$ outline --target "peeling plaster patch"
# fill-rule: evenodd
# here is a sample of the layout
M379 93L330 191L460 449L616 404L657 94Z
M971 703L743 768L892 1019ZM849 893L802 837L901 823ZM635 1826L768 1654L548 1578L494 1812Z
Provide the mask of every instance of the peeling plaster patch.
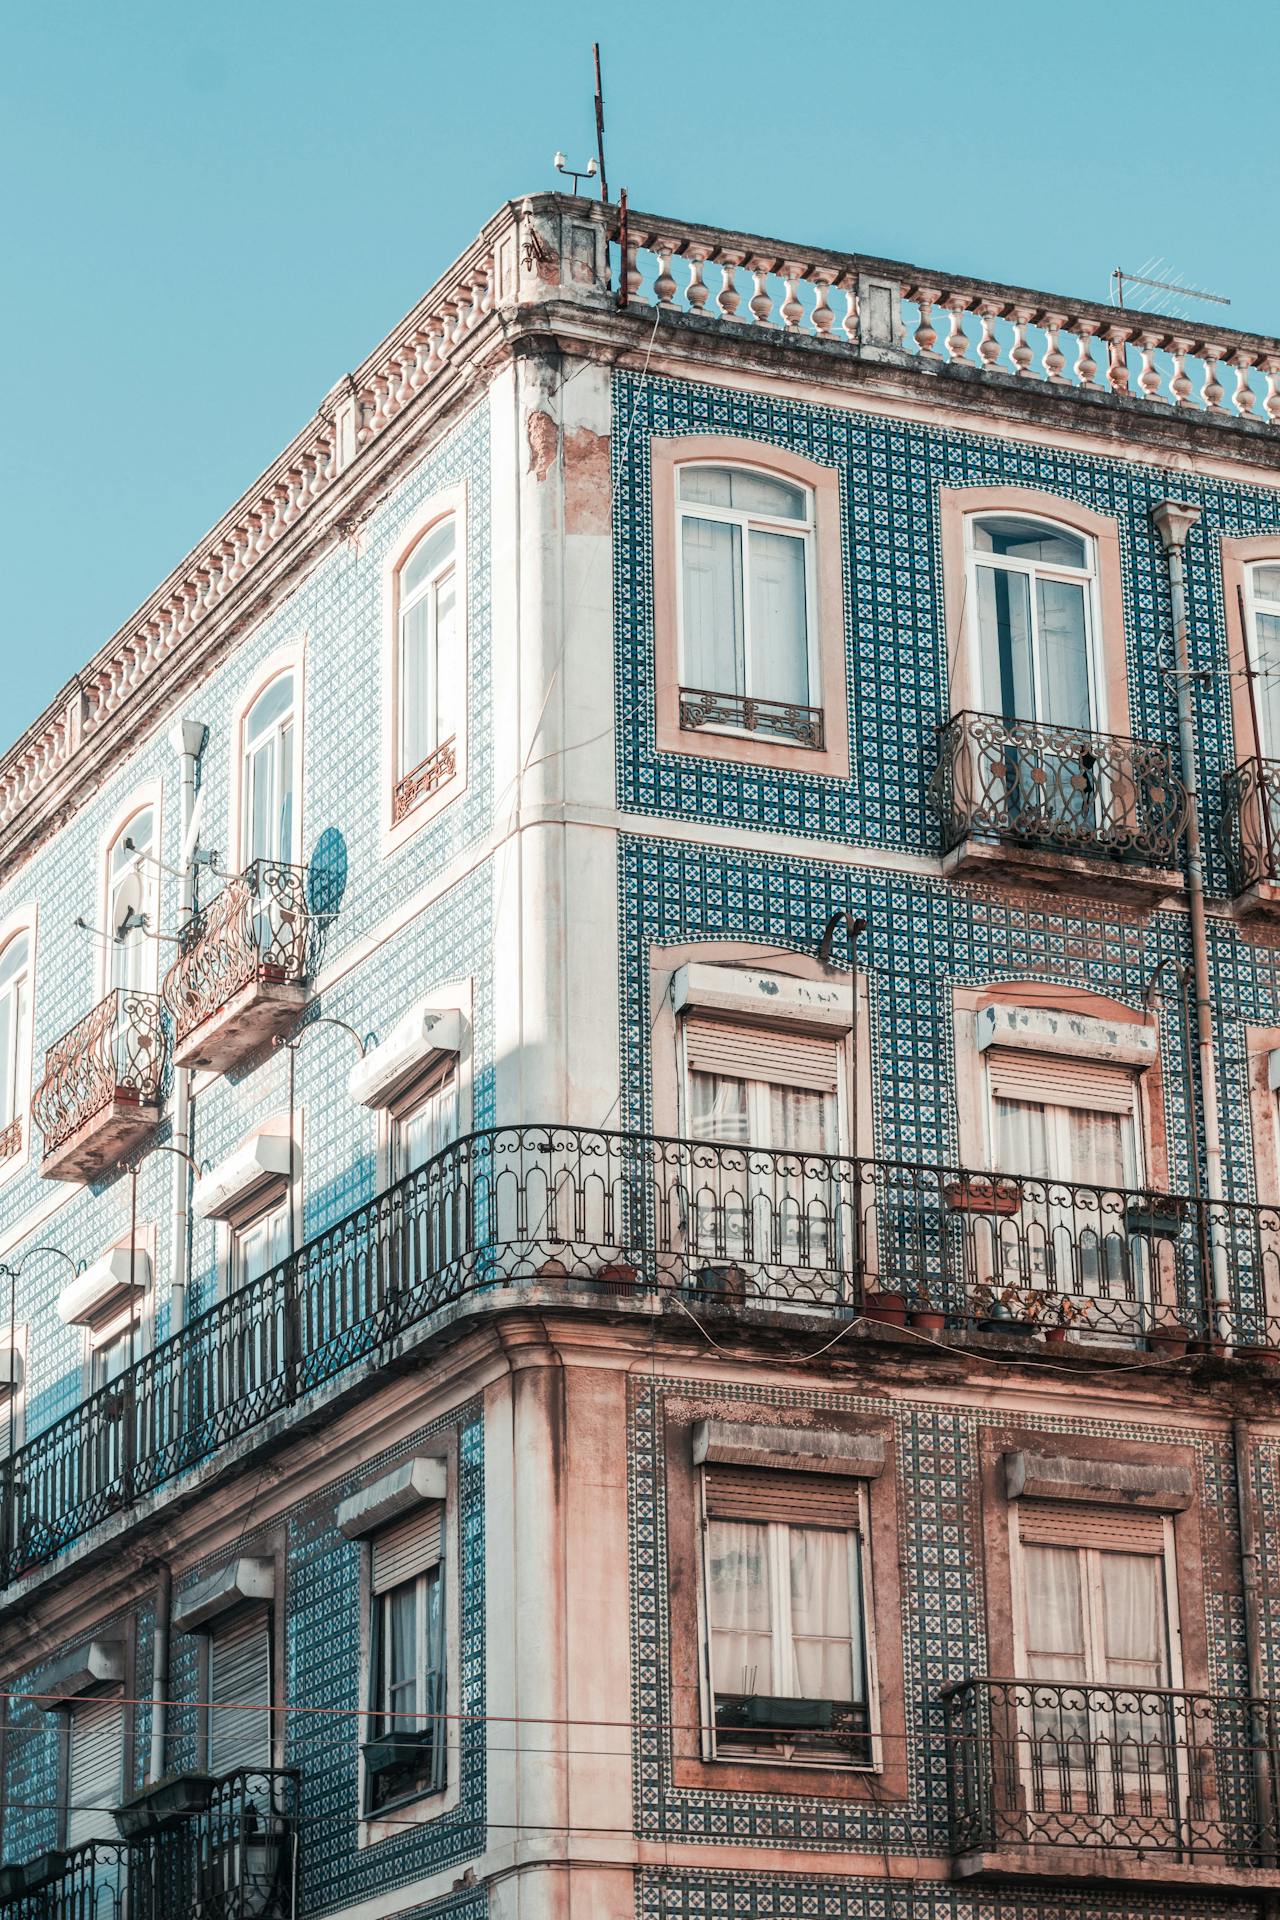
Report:
M545 480L548 472L557 457L558 447L558 431L556 423L550 414L542 410L536 410L529 413L527 427L530 453L529 471L534 472L540 482Z
M567 533L609 534L611 526L610 436L584 427L565 432L565 529Z

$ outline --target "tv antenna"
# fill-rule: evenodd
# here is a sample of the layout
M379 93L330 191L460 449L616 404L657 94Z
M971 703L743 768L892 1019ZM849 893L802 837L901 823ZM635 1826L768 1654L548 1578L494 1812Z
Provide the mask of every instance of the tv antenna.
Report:
M1184 301L1202 301L1229 307L1231 303L1229 298L1195 286L1181 279L1174 280L1157 277L1148 272L1131 273L1117 266L1110 274L1109 285L1114 291L1114 302L1117 307L1125 309L1125 287L1139 286L1178 296ZM1164 267L1165 263L1160 260L1144 262L1144 268ZM1153 303L1142 311L1159 311L1162 303ZM1170 312L1170 317L1181 317Z
M595 81L594 106L597 154L589 159L585 167L577 167L569 163L564 152L558 150L554 156L554 164L558 173L572 179L575 198L579 193L579 181L599 178L601 201L607 203L608 197L604 135L604 110L599 42L593 44L593 56Z

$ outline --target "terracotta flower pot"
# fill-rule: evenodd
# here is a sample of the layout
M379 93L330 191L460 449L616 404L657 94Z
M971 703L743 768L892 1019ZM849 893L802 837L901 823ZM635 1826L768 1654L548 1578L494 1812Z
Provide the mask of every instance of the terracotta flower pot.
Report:
M1152 1351L1166 1358L1177 1359L1185 1356L1189 1346L1189 1335L1183 1327L1157 1326L1151 1330L1148 1336L1148 1345Z
M944 1312L932 1309L916 1309L911 1312L910 1322L913 1327L922 1332L933 1334L945 1331L947 1317Z
M1045 1330L1045 1338L1046 1344L1058 1345L1065 1344L1069 1337L1069 1327L1063 1324L1049 1326Z
M862 1311L865 1318L876 1323L900 1327L906 1327L908 1307L907 1296L902 1292L881 1291L867 1294L864 1299Z

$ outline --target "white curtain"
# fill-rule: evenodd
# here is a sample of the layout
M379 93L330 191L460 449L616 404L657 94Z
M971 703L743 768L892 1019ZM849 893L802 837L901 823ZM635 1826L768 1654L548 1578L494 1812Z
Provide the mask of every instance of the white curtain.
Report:
M1158 1556L1111 1552L1100 1553L1103 1648L1107 1679L1111 1684L1156 1687L1165 1684L1163 1567Z
M1086 589L1084 583L1036 577L1040 683L1037 719L1051 725L1088 730L1091 724Z
M1076 1549L1029 1544L1023 1547L1025 1581L1027 1658L1030 1678L1077 1683L1088 1676L1082 1557Z
M850 1546L848 1534L836 1531L788 1528L792 1649L791 1683L780 1690L804 1699L859 1700L862 1694L861 1677L855 1678L851 1633Z
M808 705L810 700L804 541L796 536L752 529L749 535L752 647L750 691L759 697Z
M770 1693L774 1691L768 1546L768 1529L765 1525L712 1518L708 1526L709 1596L713 1691L725 1694Z
M432 688L431 634L432 618L432 599L428 592L402 613L400 625L400 682L398 693L400 712L400 774L403 778L416 770L428 756L435 744L431 710Z
M1032 649L1029 575L979 564L976 570L982 699L986 710L1011 720L1035 718L1032 672Z
M685 515L682 521L682 574L683 658L680 677L685 686L724 694L745 693L742 528L731 523L711 521Z

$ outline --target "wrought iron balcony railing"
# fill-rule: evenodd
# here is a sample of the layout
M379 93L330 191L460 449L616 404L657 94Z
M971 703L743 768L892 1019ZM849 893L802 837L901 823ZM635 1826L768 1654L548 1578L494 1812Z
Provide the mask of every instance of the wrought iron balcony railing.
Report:
M1237 896L1261 884L1280 880L1280 762L1253 757L1223 775L1222 787L1222 834L1232 892Z
M404 819L423 801L453 778L457 770L457 738L452 735L437 747L416 767L397 782L393 795L392 822L397 824Z
M1033 1848L1129 1850L1249 1869L1276 1867L1280 1828L1280 1708L1275 1701L1163 1689L1075 1682L974 1678L944 1688L951 1850L957 1854Z
M178 956L163 982L163 996L175 1022L175 1062L224 1066L230 1052L237 1055L261 1043L281 1023L277 1008L290 1015L299 1005L309 970L311 935L305 869L259 859L226 884L207 906L197 912L179 934ZM221 1036L221 1046L209 1046L210 1033Z
M209 1783L207 1803L188 1814L165 1820L146 1845L137 1849L129 1920L284 1920L295 1911L298 1782L296 1773L285 1770L243 1770Z
M129 1893L135 1878L132 1850L126 1843L109 1840L93 1840L70 1849L51 1849L23 1863L0 1868L0 1920L133 1920Z
M738 1310L765 1308L904 1319L908 1309L937 1328L986 1328L1035 1342L1069 1336L1110 1346L1144 1344L1168 1357L1229 1341L1269 1353L1280 1348L1280 1210L1063 1181L557 1126L526 1125L472 1134L314 1238L263 1276L225 1296L111 1383L26 1442L8 1466L9 1496L2 1504L5 1579L52 1559L102 1521L215 1455L305 1394L357 1366L374 1367L393 1342L442 1308L501 1289L547 1283L611 1296L671 1292Z
M786 701L698 689L681 688L679 698L679 723L682 730L691 731L706 728L732 729L758 734L794 745L820 750L824 745L824 716L823 709Z
M110 1163L131 1141L156 1121L166 1051L160 1000L153 994L121 988L111 991L94 1009L47 1050L44 1077L33 1098L32 1113L43 1135L46 1170L52 1162L58 1172L82 1170L79 1163L88 1159L87 1172Z
M1171 868L1186 818L1186 792L1173 767L1170 750L1162 744L966 711L939 728L939 760L929 784L929 801L942 820L944 848L948 852L974 837L1014 843L1034 849L1115 860L1156 869Z

